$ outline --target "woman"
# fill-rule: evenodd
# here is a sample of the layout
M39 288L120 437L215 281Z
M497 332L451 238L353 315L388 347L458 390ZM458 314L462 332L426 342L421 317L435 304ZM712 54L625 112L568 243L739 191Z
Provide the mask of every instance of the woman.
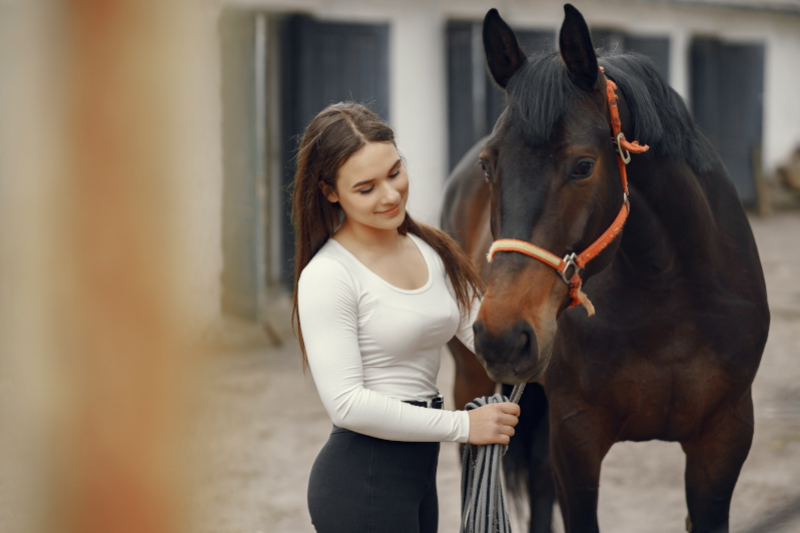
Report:
M441 347L455 335L468 347L473 347L472 326L482 283L468 257L442 232L414 222L405 211L408 194L408 175L395 147L393 131L365 107L357 104L343 103L330 106L314 118L304 134L298 154L293 199L296 271L294 314L305 365L310 366L320 397L334 424L330 438L313 464L307 498L312 521L318 532L434 532L438 526L438 505L435 481L440 441L454 441L475 444L507 443L517 423L519 408L513 403L492 404L467 412L444 411L435 385Z

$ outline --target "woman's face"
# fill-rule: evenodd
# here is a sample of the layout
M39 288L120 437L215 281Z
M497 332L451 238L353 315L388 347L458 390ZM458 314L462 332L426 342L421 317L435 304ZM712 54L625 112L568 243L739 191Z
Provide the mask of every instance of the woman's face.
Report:
M408 192L408 177L394 144L390 142L370 142L352 155L339 169L337 174L336 191L328 193L327 199L332 202L338 202L345 213L345 224L355 224L381 230L393 230L399 228L405 217L405 208Z

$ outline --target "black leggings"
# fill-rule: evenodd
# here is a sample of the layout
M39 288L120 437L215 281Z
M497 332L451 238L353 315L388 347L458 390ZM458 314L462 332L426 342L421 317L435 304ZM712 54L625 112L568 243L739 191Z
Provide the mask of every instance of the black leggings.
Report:
M401 442L384 440L367 436L334 426L329 439L318 456L312 468L308 490L308 505L313 525L318 533L435 533L438 527L438 504L436 477L440 444L436 442Z

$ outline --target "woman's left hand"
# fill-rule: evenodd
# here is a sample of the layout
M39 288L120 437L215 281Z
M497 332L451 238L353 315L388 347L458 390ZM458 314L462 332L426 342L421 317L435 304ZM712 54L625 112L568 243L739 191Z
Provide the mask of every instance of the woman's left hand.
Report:
M518 417L520 413L519 405L511 402L503 402L505 403L490 404L468 411L470 422L468 443L475 445L498 444L508 444L515 431L514 427L518 424Z

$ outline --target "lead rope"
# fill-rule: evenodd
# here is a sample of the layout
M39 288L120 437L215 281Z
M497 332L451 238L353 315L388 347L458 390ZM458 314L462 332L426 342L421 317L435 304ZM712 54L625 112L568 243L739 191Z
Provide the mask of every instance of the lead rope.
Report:
M471 445L467 444L464 448L462 460L461 504L462 516L460 533L511 533L510 523L504 500L500 476L500 461L507 449L507 445L496 444L476 446L477 454L473 457ZM498 393L490 397L477 398L466 405L465 412L489 404L509 402L518 404L526 384L522 383L514 386L510 399Z

